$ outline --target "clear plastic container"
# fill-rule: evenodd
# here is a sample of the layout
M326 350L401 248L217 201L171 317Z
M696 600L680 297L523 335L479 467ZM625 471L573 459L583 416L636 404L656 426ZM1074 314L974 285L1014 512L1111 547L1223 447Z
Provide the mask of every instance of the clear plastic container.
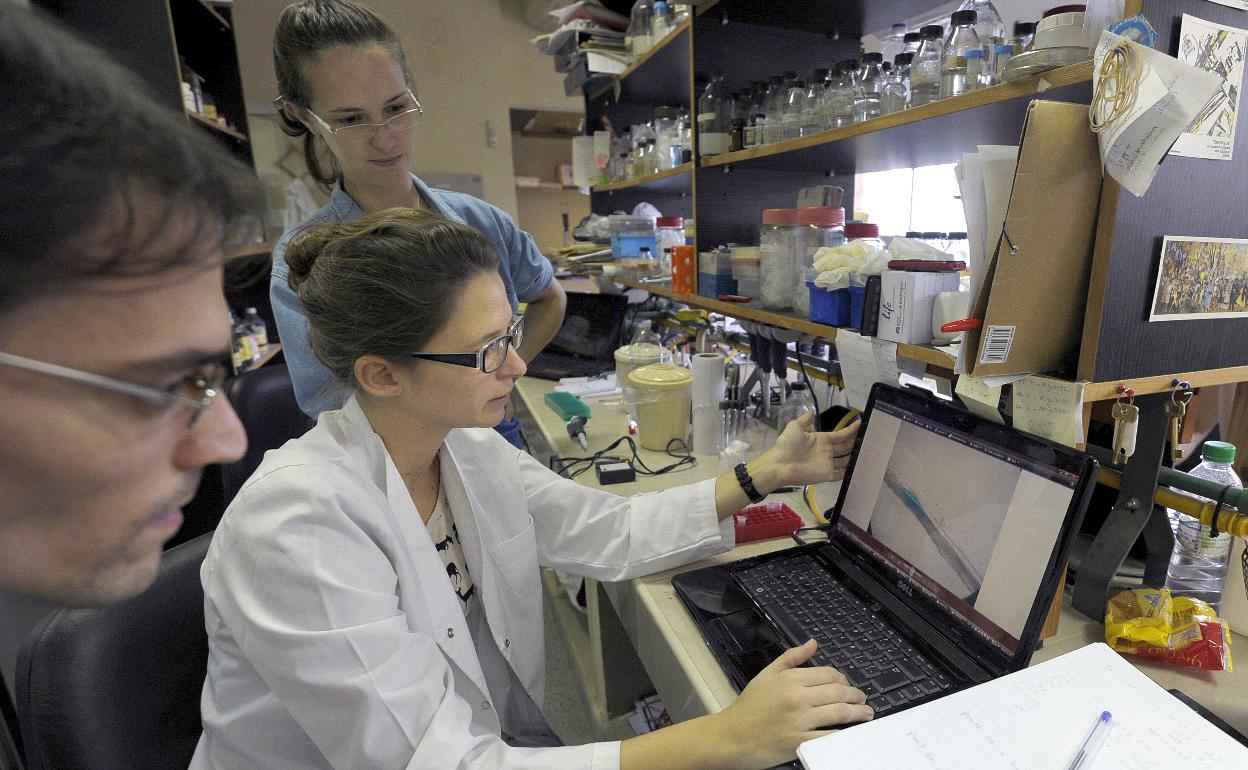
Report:
M1212 538L1211 527L1183 514L1177 514L1175 545L1168 570L1166 585L1173 594L1199 599L1211 605L1215 610L1220 611L1223 589L1228 569L1232 536L1223 532ZM1242 483L1232 467L1236 456L1236 446L1225 442L1209 441L1202 447L1202 463L1191 471L1190 475L1242 490ZM1171 511L1173 523L1175 514Z
M730 132L731 126L728 114L731 109L731 103L724 85L724 78L717 75L711 79L698 101L697 117L699 150L700 154L706 156L727 153L730 147Z
M799 236L796 240L802 249L796 256L793 310L801 316L809 318L810 313L810 301L807 281L814 281L813 265L816 253L820 248L839 246L845 242L845 210L839 207L810 207L797 209L796 216Z
M1020 22L1014 22L1013 31L1013 36L1010 41L1016 55L1029 49L1034 39L1036 27L1035 22Z
M674 15L670 6L665 0L654 0L651 21L651 30L652 40L656 43L668 34L670 30L674 25Z
M1006 43L997 46L994 70L994 82L997 83L1003 82L1005 69L1015 53L1013 44Z
M665 250L669 250L676 246L685 245L684 221L682 217L658 217L655 221L655 234L658 252L662 254ZM666 272L670 272L670 266Z
M786 71L779 79L773 78L774 89L769 94L766 109L766 122L764 143L769 144L784 140L784 121L783 114L790 88L796 80L796 71Z
M975 30L983 50L985 70L995 72L995 52L998 46L1005 42L1005 26L1000 15L991 0L963 0L958 10L976 11Z
M654 41L652 36L653 4L650 0L637 0L633 6L628 27L625 36L626 47L634 58L641 56L652 47Z
M905 50L905 45L906 25L903 23L893 23L890 34L883 39L881 47L882 61L893 61L895 56Z
M984 56L982 50L976 49L966 52L966 91L971 91L994 84L995 78L994 73L985 70Z
M882 111L882 97L885 81L882 69L883 56L879 53L868 53L863 56L863 67L859 83L859 88L855 96L854 106L856 122L863 122L880 116Z
M860 62L856 59L848 59L840 62L841 78L832 100L832 125L838 127L850 125L855 121L855 101L859 92Z
M817 68L813 73L806 90L799 130L799 136L808 136L824 130L824 113L821 107L824 99L829 71L825 68Z
M609 219L612 254L615 258L630 258L640 257L642 248L648 248L653 255L657 250L657 242L655 220L649 217L613 214Z
M890 114L901 111L907 108L909 104L910 80L911 63L913 59L913 54L904 52L897 55L894 60L895 66L886 83L881 97L881 109L883 114Z
M805 382L799 380L791 385L790 392L779 410L777 420L777 429L782 431L788 423L799 418L807 413L814 413L815 409L811 394Z
M902 52L905 53L917 54L922 40L922 36L920 32L907 32L903 39L903 47Z
M922 41L911 66L910 107L916 107L939 100L941 91L941 71L943 56L943 28L938 25L928 25L921 29Z
M960 95L970 90L967 79L967 54L972 50L982 50L982 46L975 28L976 12L972 10L959 10L952 15L950 32L945 41L941 69L940 98L947 98Z
M737 294L755 299L761 299L761 252L759 247L753 246L741 246L731 248L731 261L733 278L737 283Z
M763 306L768 309L778 310L792 308L796 282L795 261L796 235L796 209L765 209L762 215L762 227L760 239L761 281L760 293Z

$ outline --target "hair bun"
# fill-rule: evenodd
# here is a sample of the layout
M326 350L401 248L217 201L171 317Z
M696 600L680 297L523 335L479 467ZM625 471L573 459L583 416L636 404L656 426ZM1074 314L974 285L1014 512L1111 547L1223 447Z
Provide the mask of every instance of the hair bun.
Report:
M303 228L288 242L284 255L289 270L288 285L297 295L301 286L309 278L318 258L332 241L340 236L341 224L329 222L311 223Z

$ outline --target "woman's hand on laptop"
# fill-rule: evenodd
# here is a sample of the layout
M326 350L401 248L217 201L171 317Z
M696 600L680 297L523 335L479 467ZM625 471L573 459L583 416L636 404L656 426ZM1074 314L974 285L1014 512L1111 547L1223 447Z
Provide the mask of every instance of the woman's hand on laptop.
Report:
M789 649L752 679L736 701L709 719L715 722L719 737L729 749L724 756L735 757L732 766L742 768L764 768L792 760L800 743L828 733L831 726L844 725L870 720L875 712L865 704L866 696L862 691L849 685L843 675L829 667L799 667L814 655L817 645L812 639L804 645Z
M750 463L751 472L756 465L772 465L779 479L779 485L801 485L838 480L842 478L853 449L859 422L837 432L818 432L814 430L815 416L810 412L802 417L789 423L778 438L772 448Z

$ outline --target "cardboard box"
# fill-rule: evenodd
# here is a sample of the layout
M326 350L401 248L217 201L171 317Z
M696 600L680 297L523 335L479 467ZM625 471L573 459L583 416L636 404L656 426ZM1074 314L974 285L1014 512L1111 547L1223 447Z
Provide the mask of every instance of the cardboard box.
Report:
M932 316L935 299L943 291L958 291L959 275L955 272L916 272L893 270L887 270L882 273L878 333L878 338L906 344L929 344L932 339Z
M1101 188L1103 180L1096 137L1089 128L1086 105L1035 100L1029 108L1020 144L1018 164L1003 230L970 316L984 320L982 330L967 332L969 374L979 377L1044 372L1073 375L1079 353Z

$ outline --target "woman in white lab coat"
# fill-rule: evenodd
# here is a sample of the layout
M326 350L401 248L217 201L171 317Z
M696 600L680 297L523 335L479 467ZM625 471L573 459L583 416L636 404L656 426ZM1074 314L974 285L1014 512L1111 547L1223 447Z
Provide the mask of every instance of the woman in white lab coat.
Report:
M562 747L543 720L544 646L539 564L613 582L674 567L733 547L731 513L748 503L745 486L764 494L782 485L837 478L853 435L812 433L809 424L791 424L770 450L748 464L744 483L733 474L657 493L624 498L561 478L488 428L496 423L525 364L514 351L520 333L488 242L475 230L426 211L397 209L312 229L287 250L292 282L310 322L309 340L320 359L352 394L341 410L325 412L307 435L269 453L226 512L202 569L210 656L202 703L204 731L192 766L219 768L546 768L767 767L792 757L797 744L829 726L871 718L863 696L831 668L796 668L814 653L814 642L789 651L758 677L726 711L621 742Z

